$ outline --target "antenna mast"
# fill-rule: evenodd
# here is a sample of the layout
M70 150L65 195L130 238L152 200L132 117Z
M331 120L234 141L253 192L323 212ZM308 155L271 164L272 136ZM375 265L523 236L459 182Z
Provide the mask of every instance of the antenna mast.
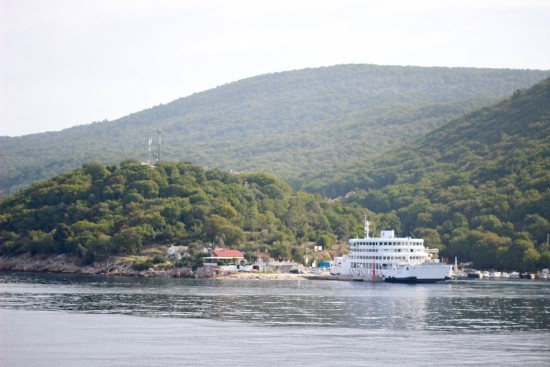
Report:
M369 238L370 234L370 223L371 222L367 221L366 214L365 217L365 229L364 227L365 234L365 238Z
M161 135L162 131L159 125L157 132L158 134L158 139L157 156L157 165L160 164L161 160Z
M149 154L148 164L151 165L152 148L152 140L153 139L149 138L148 143L148 156Z

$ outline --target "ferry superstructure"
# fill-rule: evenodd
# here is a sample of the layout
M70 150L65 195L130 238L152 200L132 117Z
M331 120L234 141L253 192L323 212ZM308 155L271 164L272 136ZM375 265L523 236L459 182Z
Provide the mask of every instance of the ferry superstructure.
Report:
M365 221L365 237L349 239L349 254L342 257L335 257L331 267L331 274L366 280L409 283L426 283L442 281L450 278L452 266L442 263L437 259L431 257L437 252L424 247L424 240L408 237L396 237L393 230L382 230L380 237L369 237L369 230L370 222Z

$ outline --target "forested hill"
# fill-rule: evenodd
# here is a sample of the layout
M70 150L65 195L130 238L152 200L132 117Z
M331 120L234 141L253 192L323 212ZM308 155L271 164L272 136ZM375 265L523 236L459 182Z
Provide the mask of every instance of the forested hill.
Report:
M170 161L189 161L211 168L240 171L273 173L298 188L308 175L361 156L366 157L398 146L468 112L497 101L518 89L530 86L550 75L548 71L455 68L432 68L362 65L343 65L263 75L235 82L127 116L117 120L93 123L60 131L14 138L0 137L2 163L0 174L0 194L12 193L35 182L82 166L85 162L94 161L110 164L126 159L148 160L148 140L152 137L156 143L156 129L162 127L162 157ZM18 121L5 121L14 125Z
M444 254L452 258L457 255L460 260L473 260L479 267L511 269L511 262L521 262L524 269L531 269L537 265L550 267L550 248L545 244L550 228L550 78L532 87L515 93L511 97L491 107L484 108L446 125L374 162L357 161L352 165L335 170L310 182L308 189L331 195L342 195L352 190L349 200L394 220L393 228L400 228L403 233L413 232L445 247Z
M161 250L172 244L189 246L192 254L200 256L200 250L209 244L242 250L252 256L257 249L268 250L273 258L287 258L303 262L304 247L298 245L311 241L327 247L337 238L346 239L352 234L361 232L360 219L363 213L359 208L345 207L338 203L327 203L323 197L302 192L296 193L285 183L267 174L232 174L215 169L210 171L189 163L162 163L156 167L141 165L137 162L126 162L107 166L97 163L87 163L80 169L34 184L29 188L0 202L0 255L68 253L81 257L83 262L90 264L97 260L115 255L141 254L143 249L158 248L156 253L162 258L166 252ZM182 265L193 265L195 257L183 261L191 261Z

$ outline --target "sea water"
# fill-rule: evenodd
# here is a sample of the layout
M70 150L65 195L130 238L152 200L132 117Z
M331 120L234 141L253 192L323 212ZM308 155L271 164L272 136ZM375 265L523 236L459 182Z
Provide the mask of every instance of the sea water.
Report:
M0 366L268 366L373 366L383 364L395 366L439 366L443 365L490 366L547 366L550 362L550 281L509 280L503 281L477 280L415 285L315 280L230 280L114 277L26 273L0 273Z

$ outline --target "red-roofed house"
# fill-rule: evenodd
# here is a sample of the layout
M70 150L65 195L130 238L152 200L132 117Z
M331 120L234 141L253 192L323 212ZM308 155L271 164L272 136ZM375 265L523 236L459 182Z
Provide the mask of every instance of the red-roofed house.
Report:
M233 260L231 259L243 260L245 255L241 252L237 250L216 249L214 250L213 251L213 257L217 257L218 259L222 259Z
M253 268L250 266L244 266L245 261L243 253L237 250L217 249L212 250L212 256L204 257L204 266L219 266L226 270L242 270L249 270L248 267Z

